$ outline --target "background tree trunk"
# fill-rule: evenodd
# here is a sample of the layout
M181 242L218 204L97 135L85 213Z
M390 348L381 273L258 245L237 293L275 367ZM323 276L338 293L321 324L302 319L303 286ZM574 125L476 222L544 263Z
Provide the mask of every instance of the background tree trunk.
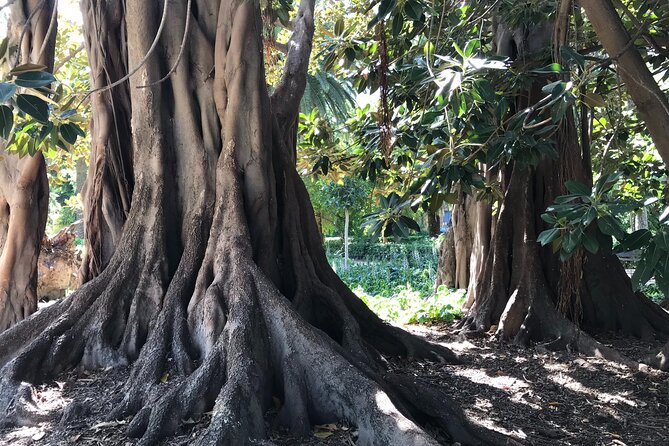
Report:
M426 214L428 236L433 237L438 237L441 232L441 224L440 211L433 211L429 210Z
M557 196L565 193L564 180L576 180L586 184L591 182L591 174L586 167L589 163L589 153L583 153L579 143L573 115L570 110L559 126L555 142L559 155L558 160L545 159L534 169L516 164L502 168L500 175L504 195L494 220L489 215L484 218L494 222L494 230L482 230L491 237L484 242L488 249L474 249L475 254L484 254L481 272L474 286L474 300L467 317L462 322L463 327L478 331L494 330L498 337L524 343L531 341L555 341L555 347L561 347L570 344L587 354L607 356L611 359L626 361L616 353L598 344L579 329L580 325L592 332L603 330L619 331L644 338L669 334L669 316L649 300L635 294L621 264L612 253L603 251L596 255L577 253L569 262L561 263L550 247L540 248L535 238L545 227L540 215ZM499 54L532 60L550 43L550 27L542 25L509 29L501 23L496 31L496 44ZM528 107L540 100L542 82L535 82L524 97L518 99L517 111Z
M46 225L48 208L48 185L45 162L41 152L21 159L15 154L8 153L3 149L0 164L0 245L2 249L0 256L0 333L31 314L37 310L37 262ZM17 0L11 7L9 34L10 47L16 46L18 53L16 59L19 64L38 63L46 66L49 71L53 70L56 35L56 24L47 35L54 11L54 0ZM42 46L45 50L40 54Z
M348 270L349 256L349 233L350 211L347 209L345 209L345 214L344 237L344 268Z
M451 223L448 232L443 239L440 255L440 260L437 273L436 288L443 284L450 288L467 289L470 277L470 264L472 259L473 239L472 231L473 227L470 214L475 203L473 199L460 192L458 203L453 206Z

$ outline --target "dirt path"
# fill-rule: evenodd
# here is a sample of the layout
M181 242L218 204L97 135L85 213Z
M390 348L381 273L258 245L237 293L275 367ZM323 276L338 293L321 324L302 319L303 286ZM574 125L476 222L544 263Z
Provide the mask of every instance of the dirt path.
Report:
M486 338L464 339L455 334L446 326L436 327L409 327L412 331L447 345L461 354L466 363L458 366L414 362L394 363L395 371L441 386L476 422L514 437L523 443L533 445L654 445L669 444L669 374L642 374L596 359L565 352L555 353L538 346L527 349L507 345L501 346ZM52 419L37 426L0 430L0 445L134 445L134 441L125 437L123 432L128 420L108 421L104 417L123 388L127 370L108 370L92 373L72 371L38 388L34 397L43 411ZM341 423L318 426L309 438L294 438L284 432L274 431L270 442L257 442L266 445L353 445L356 438L355 428ZM630 356L639 358L658 348L657 344L640 342L636 340L609 337L599 339L620 349ZM201 418L185 420L187 426L163 445L187 445L200 433L210 416L205 414ZM172 383L168 380L157 389L163 391ZM64 409L66 414L62 420L60 414ZM267 420L271 425L271 412Z

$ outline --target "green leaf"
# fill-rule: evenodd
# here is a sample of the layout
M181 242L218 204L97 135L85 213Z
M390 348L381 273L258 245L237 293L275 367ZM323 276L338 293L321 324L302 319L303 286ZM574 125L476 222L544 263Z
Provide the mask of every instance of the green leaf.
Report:
M396 14L393 18L391 32L393 36L393 37L397 38L401 33L404 25L404 18L402 14Z
M36 119L38 121L42 123L48 122L49 116L49 111L47 103L41 99L35 96L26 94L21 94L17 96L16 103L20 110Z
M65 123L60 126L60 133L65 141L66 142L71 145L75 143L77 139L78 135L76 130L74 129L74 125L70 123Z
M71 124L76 133L83 138L84 137L86 136L86 133L79 125L72 123Z
M385 19L388 15L392 11L396 4L396 0L382 0L380 4L379 3L379 8L377 13L375 17L369 22L368 28L373 28L376 24Z
M6 36L0 43L0 59L4 58L7 53L8 46L9 40Z
M545 246L551 242L559 237L561 232L559 228L552 228L542 232L537 239L537 242L541 243L542 246Z
M466 58L470 58L473 54L476 49L480 48L480 41L476 39L477 40L473 40L469 41L465 47L464 51L464 55Z
M9 83L0 83L0 103L6 103L12 98L15 93L17 88L16 85Z
M334 31L335 35L339 36L343 35L345 26L343 18L340 17L336 22L335 24Z
M649 243L652 238L652 234L649 230L645 229L641 229L630 234L625 237L622 243L623 249L628 250L632 250L639 249L645 246Z
M9 107L4 105L0 105L0 137L6 140L10 137L11 131L13 127L14 117L12 109Z
M289 14L287 10L283 8L278 8L276 11L278 17L281 23L286 24L290 23L290 18Z
M406 216L401 216L400 219L408 228L416 232L420 232L420 228L417 222L414 220Z
M570 193L585 196L590 196L591 192L592 192L591 188L586 185L576 181L566 181L565 186L569 191Z
M568 253L572 253L576 248L581 241L581 237L577 233L573 232L567 232L564 238L562 245L562 251Z
M562 72L562 68L560 64L556 63L553 63L538 69L532 70L533 73L542 74L547 74L560 73Z
M585 58L575 50L568 46L561 46L560 50L562 57L567 61L576 63L581 68L585 66Z
M632 277L632 280L635 290L638 290L640 286L646 284L654 274L655 268L661 256L662 251L654 244L651 244L650 248L638 263L635 271Z
M558 221L558 220L554 215L546 213L542 214L541 215L541 219L545 221L547 223L551 225L555 225Z
M586 233L583 234L582 243L583 245L586 250L593 254L597 253L599 249L599 244L597 240L593 237Z
M669 216L669 207L665 208L659 218L659 220L660 222L664 222Z
M623 240L625 236L625 233L620 224L616 219L610 216L606 215L607 216L600 217L597 221L598 226L601 231L605 234L613 236L619 240Z
M423 12L424 8L420 3L413 0L410 0L406 2L404 9L406 16L412 20L417 21L421 20L423 16Z
M656 245L663 250L668 251L669 251L669 234L668 234L664 231L660 231L655 235L654 239L653 239Z
M31 88L38 88L46 86L52 83L56 80L54 76L50 73L45 71L30 71L21 73L17 76L15 80L15 84L22 87Z

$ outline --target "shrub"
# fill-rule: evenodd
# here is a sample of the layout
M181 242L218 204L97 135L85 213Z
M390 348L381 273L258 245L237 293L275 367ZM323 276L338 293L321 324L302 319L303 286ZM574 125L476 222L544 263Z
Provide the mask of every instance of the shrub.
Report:
M356 293L365 303L371 309L384 320L404 324L409 324L439 322L450 322L457 318L462 316L462 309L465 299L465 290L450 290L442 286L434 295L426 298L421 296L419 292L408 289L403 290L392 298L368 294L361 288L353 289Z

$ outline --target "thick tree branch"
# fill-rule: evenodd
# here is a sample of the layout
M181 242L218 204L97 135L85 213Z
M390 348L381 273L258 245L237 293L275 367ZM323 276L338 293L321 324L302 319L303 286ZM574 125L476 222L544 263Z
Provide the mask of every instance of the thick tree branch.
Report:
M667 56L669 55L669 51L661 45L658 42L649 32L647 28L629 9L626 5L625 5L619 0L612 0L613 4L622 10L622 11L630 20L636 27L643 30L643 36L644 40L658 52Z
M272 104L278 118L285 120L291 120L293 116L297 116L301 99L304 92L313 41L314 29L314 0L301 0L300 6L294 22L294 30L288 45L288 53L283 76L276 90L272 96Z
M637 107L640 116L645 122L658 151L666 165L669 165L669 101L658 85L636 47L629 44L631 38L610 0L581 0L581 4L601 41L606 51L615 58L622 78L627 86L627 90Z

